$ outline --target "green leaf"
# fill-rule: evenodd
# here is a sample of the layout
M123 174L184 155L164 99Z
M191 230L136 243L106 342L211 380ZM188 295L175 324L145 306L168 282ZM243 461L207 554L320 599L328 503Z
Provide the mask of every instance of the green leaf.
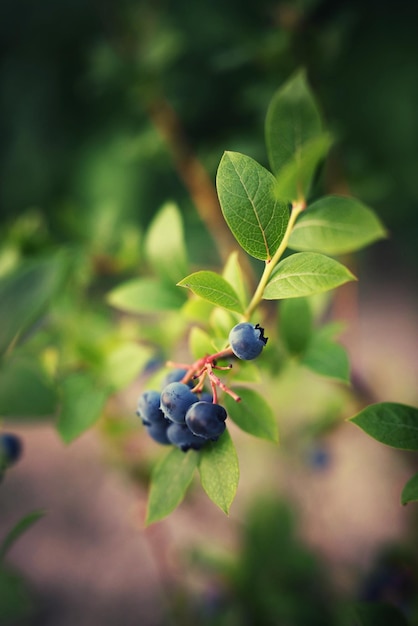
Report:
M256 258L263 260L269 260L274 255L284 236L289 218L289 208L287 203L280 200L276 197L276 181L274 176L253 159L240 153L232 152L225 152L221 160L217 174L217 189L223 215L231 231L243 249L249 254Z
M147 525L160 520L170 514L182 501L189 486L192 481L193 475L198 462L198 455L195 451L191 450L185 453L177 448L172 448L167 455L162 458L155 466L152 473L146 520Z
M177 310L184 302L184 298L179 291L164 284L155 279L149 278L139 278L130 280L118 286L107 295L107 300L109 304L118 309L131 313L148 313L171 310Z
M297 73L276 92L271 101L267 113L265 127L265 133L268 156L273 173L277 175L285 165L294 159L301 151L306 143L315 138L322 133L322 121L316 102L306 80L306 73L302 70Z
M199 470L201 482L204 489L207 494L212 501L227 514L234 498L237 490L239 478L239 468L237 455L231 438L227 429L220 438L215 442L210 442L200 451Z
M213 353L213 347L211 339L209 335L199 327L195 326L190 330L189 341L189 348L192 355L196 360L205 356Z
M187 271L187 261L182 220L180 212L178 208L175 204L170 202L163 206L154 218L148 230L145 241L145 255L151 266L162 278L167 280L171 284L175 284Z
M180 281L177 286L189 288L193 293L213 304L237 312L243 312L243 308L238 296L234 289L225 279L215 272L204 270L191 274Z
M209 318L211 326L215 334L226 343L231 329L237 324L237 316L234 314L224 309L218 308L214 308L211 313Z
M133 342L126 342L118 346L108 354L106 356L102 372L102 376L113 392L121 390L133 381L145 367L152 355L151 349L139 345Z
M353 626L408 626L408 623L403 614L391 604L380 603L370 603L362 602L360 603L355 603L352 608L352 617L354 620L349 623Z
M308 195L315 173L321 161L323 160L332 144L332 139L329 134L323 133L302 145L294 157L285 164L280 170L277 175L276 194L278 198L285 199L290 201L301 200L305 199Z
M382 224L372 210L354 198L339 196L326 196L313 203L299 218L290 236L289 247L295 250L309 250L334 255L349 253L358 250L379 239L384 238L387 234Z
M108 396L105 391L97 388L87 376L82 374L72 374L65 379L62 384L62 388L61 411L59 415L57 427L59 434L65 443L69 443L79 436L92 426L100 417Z
M418 408L398 403L387 402L383 402L368 406L349 420L366 432L370 436L382 443L400 449L418 451Z
M418 472L406 483L402 491L401 498L401 502L404 506L409 502L414 501L418 501Z
M237 359L234 363L231 375L233 377L234 383L260 383L262 379L262 375L258 366L254 361L242 361Z
M204 300L199 297L192 297L188 298L182 307L181 311L181 315L185 317L187 320L204 324L206 324L208 319L213 311L214 306L210 303Z
M321 254L310 252L294 253L280 262L273 272L263 294L263 299L276 299L308 296L335 288L349 281L356 279L350 271L344 266L333 259Z
M242 430L254 436L278 443L278 431L277 420L270 406L262 396L255 390L244 387L234 387L234 391L241 397L241 401L237 402L227 395L223 398L229 416Z
M238 253L237 251L233 251L229 256L225 265L223 273L223 278L232 285L233 285L241 302L241 303L245 308L248 296L244 276L239 260Z
M4 362L0 370L0 415L10 417L33 417L50 416L55 413L57 402L57 394L52 382L43 370L41 364L35 359L21 356Z
M312 338L302 359L301 363L316 373L348 384L350 381L350 365L348 355L346 349L341 345L324 336L321 332L317 332Z
M305 298L290 298L283 301L280 306L280 331L282 339L289 353L295 355L299 355L305 352L312 334L313 321L313 317L309 301Z
M0 280L0 355L4 353L16 338L24 332L42 315L61 285L64 275L65 264L63 256L56 256L45 260L35 261L19 269L11 275L5 277Z
M14 527L11 529L3 540L0 546L0 561L2 561L15 542L34 524L45 515L45 511L37 510L26 515L16 523Z

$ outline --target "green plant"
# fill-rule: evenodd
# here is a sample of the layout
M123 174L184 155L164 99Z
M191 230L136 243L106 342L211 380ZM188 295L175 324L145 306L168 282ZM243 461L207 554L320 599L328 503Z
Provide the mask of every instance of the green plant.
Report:
M161 280L140 277L119 286L109 294L109 303L127 312L160 314L181 307L183 316L190 320L189 349L195 360L185 364L168 357L167 366L184 373L179 384L188 401L172 419L183 423L189 406L198 400L198 393L211 391L213 403L225 405L229 418L248 433L274 442L278 440L277 420L268 400L251 384L273 374L283 356L283 346L314 372L349 383L348 355L334 339L338 331L333 324L314 325L313 297L357 279L347 267L332 257L353 252L385 236L385 229L372 210L354 198L332 195L318 196L314 178L332 142L303 72L298 72L274 96L268 110L265 127L266 143L271 172L247 155L226 151L219 164L216 181L221 209L226 222L241 249L231 253L221 273L206 269L193 272L177 281L178 286L189 289L191 297L186 300L172 288L172 279L187 270L180 216L174 207L167 207L157 216L148 236L148 256ZM218 440L185 452L173 447L156 465L152 474L147 523L151 523L167 515L181 502L197 468L204 489L210 498L227 513L237 490L239 474L238 456L227 428ZM238 339L242 340L242 329L252 333L251 344L240 351L234 329L238 329ZM242 250L256 260L250 271L243 271ZM261 322L271 338L266 347ZM160 373L146 381L150 387L156 384ZM280 306L266 306L266 301L280 301ZM253 281L251 274L258 271L260 279ZM185 384L191 381L196 385L191 391ZM262 353L256 363L247 362ZM164 390L161 407L165 413Z

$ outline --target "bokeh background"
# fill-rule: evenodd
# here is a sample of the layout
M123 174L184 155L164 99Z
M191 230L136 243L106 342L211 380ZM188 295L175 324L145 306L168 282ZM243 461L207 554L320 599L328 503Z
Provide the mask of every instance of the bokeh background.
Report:
M240 150L267 166L263 134L265 112L273 92L297 69L304 66L328 126L336 139L318 184L328 192L351 193L376 210L391 235L355 257L359 285L342 292L335 302L335 314L349 323L344 339L369 398L417 405L418 155L418 7L407 0L392 2L315 0L239 2L235 0L152 1L3 0L0 9L0 168L0 275L5 275L25 259L44 257L63 249L71 252L75 303L64 311L85 329L76 354L94 360L95 311L106 311L103 294L117 283L142 271L141 239L156 212L167 199L176 201L184 218L188 254L194 266L219 266L228 246L213 209L213 182L223 150ZM415 616L417 519L413 504L401 509L398 498L403 485L412 474L418 459L384 448L344 422L331 429L314 428L318 416L347 402L346 391L295 369L277 380L278 416L283 441L279 449L236 432L242 471L240 491L228 519L198 489L168 520L144 530L147 473L157 454L152 443L144 442L132 416L141 380L116 397L110 411L114 418L65 448L51 421L5 420L5 427L22 435L26 454L0 487L0 529L3 536L20 515L44 507L48 514L15 545L7 560L16 573L15 586L2 594L16 598L4 623L22 626L109 625L234 624L343 624L333 601L364 598L391 601ZM131 426L125 439L123 422Z

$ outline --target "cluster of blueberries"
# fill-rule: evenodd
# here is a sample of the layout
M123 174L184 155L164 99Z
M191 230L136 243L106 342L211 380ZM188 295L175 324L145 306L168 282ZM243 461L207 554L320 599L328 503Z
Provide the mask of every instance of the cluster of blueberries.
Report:
M12 465L18 461L22 453L22 443L20 438L16 435L12 433L0 433L0 480L1 480L5 471Z
M199 450L210 441L216 441L225 430L227 413L224 407L213 401L212 395L206 392L198 393L192 391L193 381L185 383L181 381L187 373L186 369L177 368L172 370L165 378L161 392L154 390L149 390L142 393L138 400L137 413L151 438L163 445L174 445L185 452L190 449ZM262 327L244 322L234 326L229 335L229 344L234 355L243 360L252 360L260 354L267 341Z
M143 392L139 398L137 408L137 412L151 438L161 444L173 444L185 452L190 449L198 450L204 446L209 440L216 441L225 430L226 410L220 405L212 402L212 396L207 393L197 394L192 391L192 383L185 384L180 381L188 371L184 369L174 369L167 376L164 381L162 392L151 390Z

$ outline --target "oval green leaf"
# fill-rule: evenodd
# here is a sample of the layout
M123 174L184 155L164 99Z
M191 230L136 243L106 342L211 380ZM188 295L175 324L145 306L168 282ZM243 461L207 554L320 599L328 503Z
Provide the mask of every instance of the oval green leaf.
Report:
M245 387L234 387L234 391L240 396L241 401L237 402L227 395L225 395L224 401L229 416L242 430L257 437L278 443L278 431L277 420L270 406L262 396L255 390Z
M61 411L59 415L57 427L59 433L62 439L65 443L69 443L82 434L96 423L101 414L107 399L107 393L102 389L97 388L91 380L86 375L80 374L74 374L69 376L63 381L62 386Z
M314 176L319 165L326 155L332 143L331 135L323 133L303 144L293 158L284 164L277 175L276 194L278 198L285 199L291 201L304 200L308 195Z
M302 355L306 349L312 334L313 326L313 316L310 304L307 298L290 298L284 300L280 305L280 334L283 341L288 352L293 355Z
M239 260L238 253L237 251L233 251L228 258L223 271L223 278L232 285L233 285L242 304L245 308L248 299L248 295L244 275Z
M0 354L4 353L12 342L23 332L27 330L40 316L49 304L61 285L65 275L66 261L65 256L59 255L54 257L33 262L22 267L11 275L5 277L0 280Z
M398 403L387 402L383 402L368 406L355 416L349 420L360 428L370 436L380 442L389 446L401 449L416 451L418 450L418 408Z
M334 255L349 253L360 249L386 236L386 232L382 224L373 211L354 198L339 196L326 196L313 203L299 218L292 232L289 242L289 247L299 251L309 250Z
M402 491L401 498L401 503L404 505L410 502L414 501L418 501L418 472L406 483Z
M35 358L21 357L5 361L0 371L0 416L27 418L32 417L50 416L54 414L57 406L57 394L53 383L42 369L41 365Z
M160 520L170 514L183 500L187 490L192 481L194 472L199 458L197 453L191 450L185 453L177 448L172 448L155 466L152 473L146 518L146 524L148 525Z
M162 278L167 280L170 284L175 283L187 272L187 261L182 219L178 207L173 203L167 203L161 208L152 221L145 238L145 251L146 257L150 265Z
M45 515L45 511L41 510L37 510L31 512L20 519L8 533L0 545L0 561L2 561L13 545L24 533L40 519Z
M190 352L194 359L199 359L203 357L212 353L214 348L210 336L205 331L197 326L192 326L189 336L189 346Z
M344 266L333 259L321 254L309 252L294 253L280 262L273 272L263 294L263 299L278 299L308 296L335 288L349 281L356 280L353 274Z
M304 145L322 133L322 125L321 116L314 97L307 82L305 70L301 70L293 76L276 92L271 101L267 113L265 127L265 136L269 160L273 173L277 175L284 166L295 158L301 151Z
M218 169L216 182L219 199L224 218L237 241L246 252L256 258L263 260L270 260L283 239L289 218L289 205L276 197L276 179L271 173L250 157L234 152L225 152L222 158Z
M227 429L218 441L209 443L200 451L199 472L202 485L209 498L223 511L228 514L231 505L235 496L237 490L239 479L239 468L238 459L234 445Z
M110 305L125 312L138 314L172 310L177 310L184 302L184 298L180 292L154 279L148 278L140 278L131 280L123 283L110 292L107 296L107 300Z
M225 279L215 272L204 270L191 274L180 281L177 285L188 288L195 294L213 304L239 313L243 313L243 307L239 298L233 287Z
M113 392L119 391L130 384L139 374L143 370L150 359L153 353L151 349L133 342L127 342L116 346L111 352L106 355L101 372L101 376L105 382Z
M350 365L348 355L346 349L341 345L325 337L318 331L312 338L302 359L301 363L319 375L334 379L347 384L350 382Z

